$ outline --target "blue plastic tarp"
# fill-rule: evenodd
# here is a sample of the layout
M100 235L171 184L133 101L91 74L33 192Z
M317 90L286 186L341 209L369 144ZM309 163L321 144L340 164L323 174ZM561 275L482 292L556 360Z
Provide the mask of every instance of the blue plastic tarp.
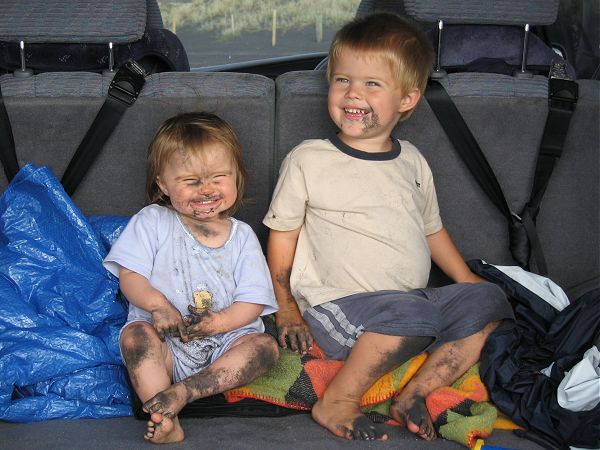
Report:
M17 175L0 198L0 419L15 422L28 422L59 418L101 418L131 415L130 397L126 373L119 354L118 334L127 314L126 303L119 294L117 280L103 268L102 261L111 244L128 221L126 217L85 217L75 205L48 168L26 165Z

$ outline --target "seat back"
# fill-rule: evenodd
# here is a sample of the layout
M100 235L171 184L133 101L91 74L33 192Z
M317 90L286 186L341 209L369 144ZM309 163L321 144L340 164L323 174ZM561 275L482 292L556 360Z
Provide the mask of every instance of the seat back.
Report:
M536 0L524 2L517 0L505 0L493 2L483 2L476 0L363 0L358 7L357 16L362 16L375 11L387 11L406 16L421 24L439 52L438 66L445 71L481 71L510 74L514 71L523 71L547 75L550 64L554 61L566 62L569 75L575 78L575 71L571 64L558 55L545 40L541 27L550 25L556 21L560 0ZM526 37L525 24L530 30ZM440 19L442 23L442 31L440 31ZM526 48L524 61L523 55Z
M131 215L145 205L145 174L147 150L152 137L161 122L171 116L188 111L208 111L220 116L231 124L239 136L250 177L247 186L247 203L237 216L254 227L264 244L266 234L260 222L269 202L273 162L274 106L274 81L259 75L234 73L195 73L169 72L151 75L148 79L136 103L127 110L102 151L72 197L86 215ZM18 159L21 166L29 162L50 167L60 180L74 152L104 101L111 76L93 73L73 73L44 73L24 78L7 75L0 77L1 88L13 131ZM0 190L6 186L6 180L3 173L0 177Z
M163 28L161 14L156 0L29 0L25 2L18 0L3 0L0 18L0 73L14 73L19 76L26 76L32 73L64 71L90 71L99 72L116 68L129 59L143 61L148 72L169 71L189 71L189 64L185 50L176 35Z

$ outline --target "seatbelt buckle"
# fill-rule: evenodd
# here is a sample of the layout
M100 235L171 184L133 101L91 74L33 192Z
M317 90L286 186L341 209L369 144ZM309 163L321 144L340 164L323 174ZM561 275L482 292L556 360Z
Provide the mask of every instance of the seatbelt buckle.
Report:
M567 75L566 64L562 62L553 61L550 67L548 85L548 90L549 104L551 108L558 108L563 110L574 111L578 98L578 84Z
M108 95L127 106L131 106L136 100L141 90L145 83L145 78L146 74L143 68L133 60L129 60L122 65L116 72L109 86Z

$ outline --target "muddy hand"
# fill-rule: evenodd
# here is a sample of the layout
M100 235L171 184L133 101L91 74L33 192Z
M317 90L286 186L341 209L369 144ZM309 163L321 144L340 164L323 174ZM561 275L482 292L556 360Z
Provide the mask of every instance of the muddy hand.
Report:
M216 313L203 308L197 308L189 304L188 310L191 314L184 317L183 321L186 331L185 336L181 337L182 342L188 342L195 339L200 339L214 335L216 331L214 326Z
M153 321L153 325L161 340L164 340L165 335L184 335L186 332L181 314L179 312L174 306L169 303L165 306L151 310L151 316Z
M278 330L278 341L282 348L288 348L288 342L291 350L305 354L312 349L313 339L308 326L297 310L292 310L288 311L279 311L276 315L276 323Z

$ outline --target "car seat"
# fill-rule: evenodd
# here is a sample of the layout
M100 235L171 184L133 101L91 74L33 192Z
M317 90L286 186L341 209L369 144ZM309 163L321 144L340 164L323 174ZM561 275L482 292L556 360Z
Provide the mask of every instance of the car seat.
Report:
M0 17L0 74L13 73L17 76L26 76L42 72L79 71L101 72L114 70L128 60L133 59L143 66L147 73L170 71L189 71L189 64L184 47L175 34L163 28L162 17L156 0L31 0L24 2L17 0L4 0Z
M536 0L525 3L514 0L507 0L492 2L485 2L465 0L444 1L438 0L362 0L357 10L357 17L376 11L384 11L393 12L410 18L421 24L436 47L438 54L435 76L442 76L446 72L463 72L467 71L512 74L529 77L533 74L547 75L552 62L558 60L567 63L567 70L571 78L575 78L575 72L571 65L552 49L550 45L541 36L539 27L553 24L557 17L559 0L546 1Z

